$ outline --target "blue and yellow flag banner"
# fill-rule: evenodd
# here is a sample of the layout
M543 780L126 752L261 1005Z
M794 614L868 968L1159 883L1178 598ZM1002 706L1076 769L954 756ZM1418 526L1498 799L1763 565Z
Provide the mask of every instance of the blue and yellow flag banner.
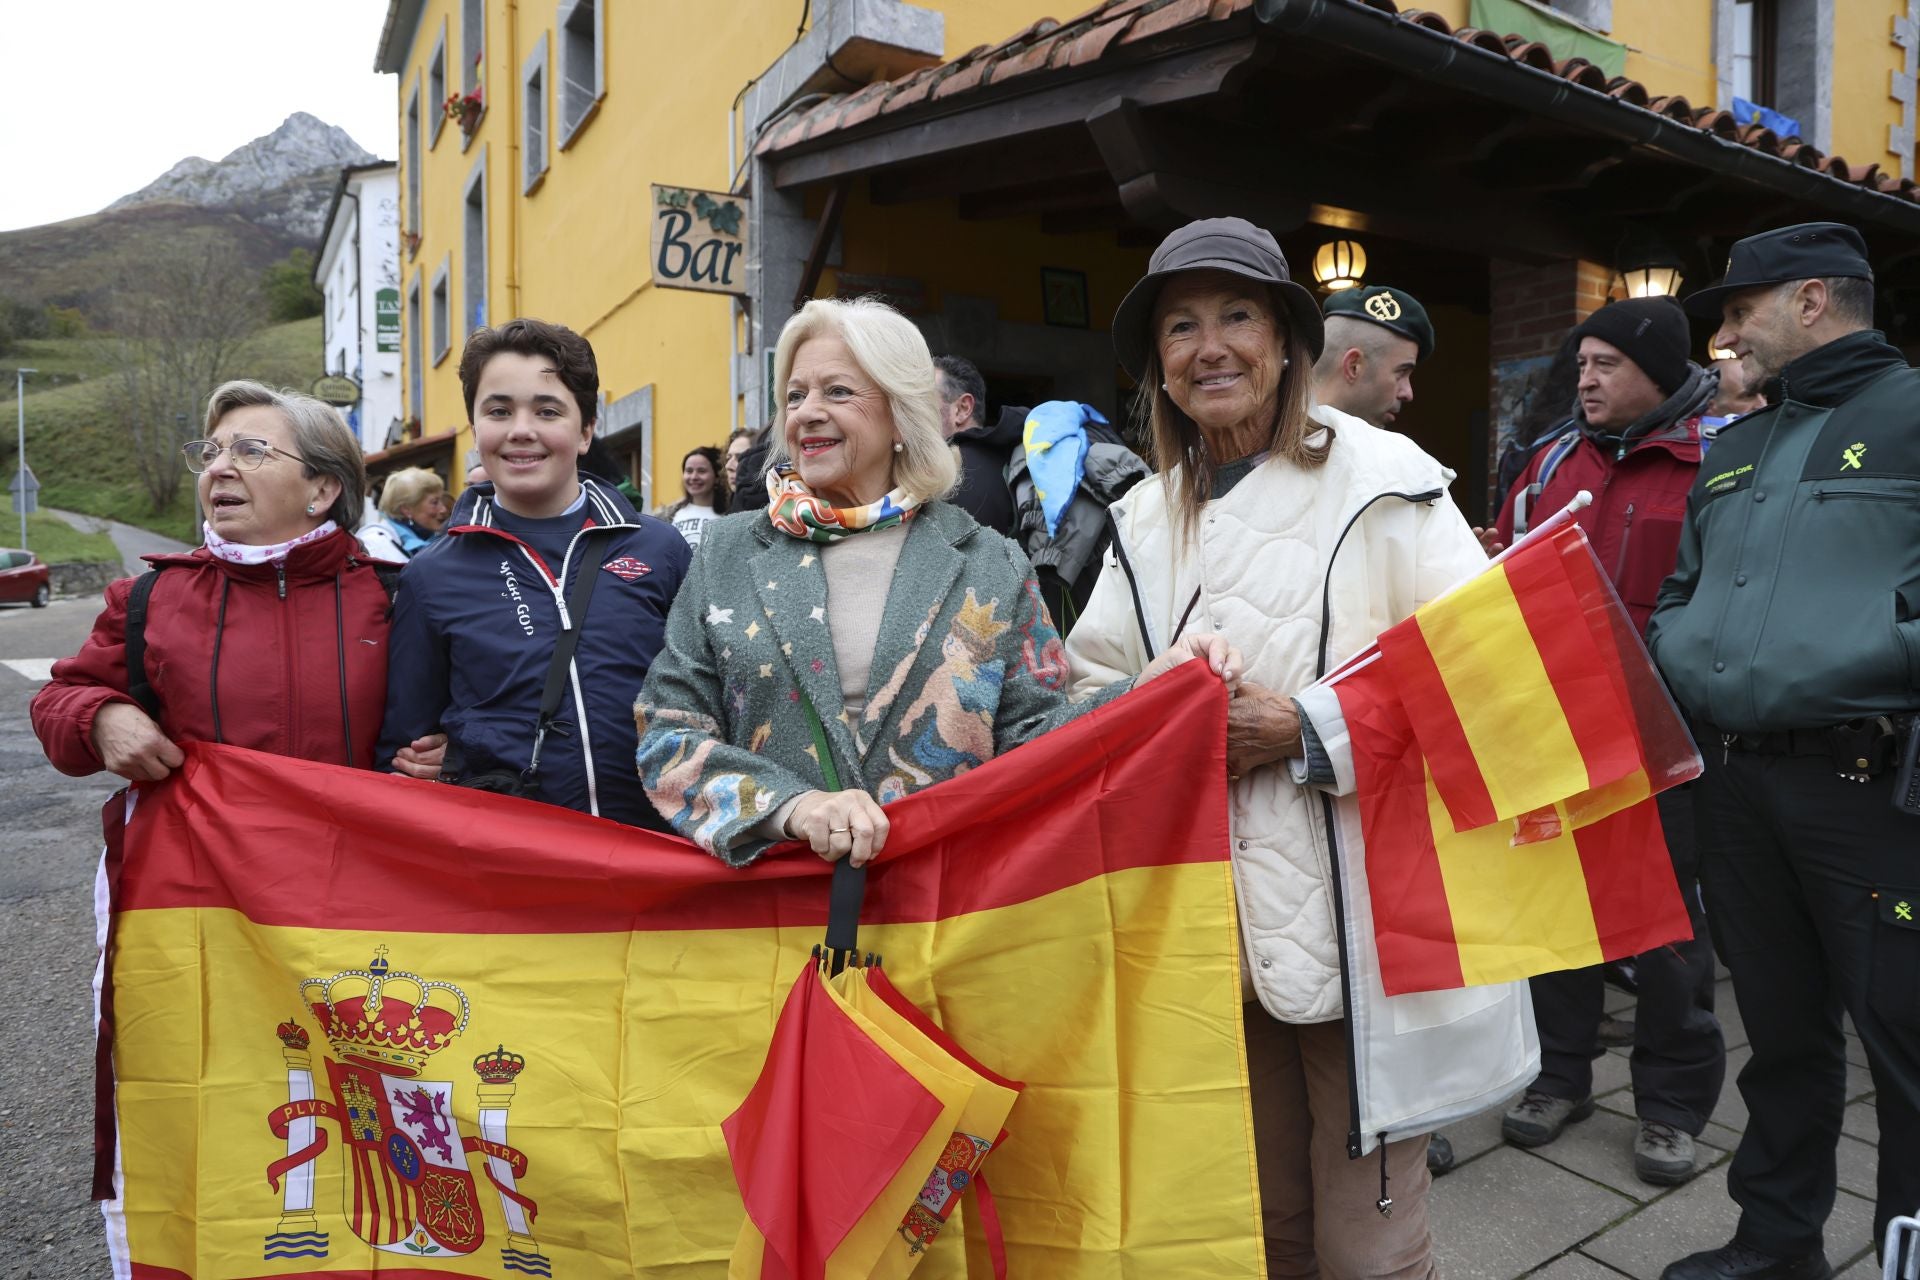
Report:
M167 783L141 787L117 841L110 965L118 1200L109 1207L118 1274L152 1280L416 1273L452 1277L721 1277L751 1232L722 1126L760 1081L779 1015L827 921L829 866L807 851L783 851L736 871L682 843L532 802L201 744ZM1260 1275L1261 1267L1227 843L1223 697L1196 663L1044 739L889 808L893 835L870 875L860 945L885 957L879 989L840 984L832 998L898 1038L934 1030L990 1078L1024 1083L1017 1095L974 1090L1008 1110L987 1163L1012 1276ZM884 1225L887 1265L925 1278L992 1274L981 1216L944 1150L918 1175L934 1199ZM998 1116L942 1117L924 1127L993 1129ZM852 1102L862 1099L862 1080L829 1076ZM796 1168L795 1178L836 1178L842 1170Z

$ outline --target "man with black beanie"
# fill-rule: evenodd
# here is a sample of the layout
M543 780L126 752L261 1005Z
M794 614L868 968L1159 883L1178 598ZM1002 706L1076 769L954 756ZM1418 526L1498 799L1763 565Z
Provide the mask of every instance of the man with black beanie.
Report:
M1701 465L1699 417L1711 403L1717 380L1689 360L1689 327L1677 303L1659 297L1622 300L1603 306L1572 332L1578 344L1575 416L1567 432L1537 452L1513 488L1497 525L1497 537L1505 543L1567 504L1582 488L1594 494L1593 504L1576 516L1638 629L1645 630L1662 583L1674 569L1689 490ZM1630 1066L1639 1127L1633 1148L1635 1175L1649 1183L1674 1186L1695 1175L1694 1142L1717 1103L1725 1073L1725 1045L1713 1008L1714 962L1699 899L1691 795L1680 787L1657 797L1666 840L1693 925L1694 938L1636 957L1639 993ZM1531 979L1541 1049L1542 1073L1503 1117L1503 1135L1514 1144L1533 1148L1556 1140L1567 1124L1593 1115L1592 1077L1604 991L1600 966Z

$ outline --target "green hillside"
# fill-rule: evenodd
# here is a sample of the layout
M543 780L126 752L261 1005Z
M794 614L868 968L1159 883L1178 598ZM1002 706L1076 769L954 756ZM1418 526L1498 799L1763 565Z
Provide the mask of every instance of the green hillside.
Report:
M117 288L140 281L143 266L176 255L191 255L211 244L256 272L285 256L300 241L246 219L237 212L173 203L162 203L125 208L0 234L0 294L41 304L79 307L97 327L108 323L104 311Z
M198 541L191 492L184 488L168 511L154 512L130 460L124 428L104 418L108 338L26 340L0 364L0 464L10 476L15 466L15 365L43 371L29 380L26 399L27 459L42 487L41 504L124 521L188 541ZM323 372L321 319L314 318L266 328L255 336L241 365L245 375L272 385L304 389ZM197 423L205 404L181 406ZM0 529L11 510L0 513Z

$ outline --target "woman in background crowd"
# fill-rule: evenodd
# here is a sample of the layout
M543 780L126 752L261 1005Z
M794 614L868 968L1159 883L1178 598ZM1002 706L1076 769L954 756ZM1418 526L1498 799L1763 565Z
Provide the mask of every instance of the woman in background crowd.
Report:
M379 499L380 516L360 531L359 538L366 551L376 558L398 562L409 560L438 535L446 523L451 507L445 483L439 475L426 468L415 467L396 471L387 477Z
M731 490L723 472L726 463L720 450L709 445L690 450L683 459L682 472L683 498L661 509L657 514L674 525L690 546L697 548L708 523L728 511Z

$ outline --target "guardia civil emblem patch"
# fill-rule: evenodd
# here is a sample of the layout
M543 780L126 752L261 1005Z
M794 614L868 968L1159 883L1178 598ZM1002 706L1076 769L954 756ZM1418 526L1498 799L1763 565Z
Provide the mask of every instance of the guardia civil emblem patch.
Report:
M278 1026L289 1099L266 1117L273 1136L285 1142L285 1155L268 1164L268 1183L282 1198L280 1221L265 1238L264 1261L328 1257L330 1238L314 1202L316 1164L331 1140L318 1121L334 1121L346 1166L342 1214L354 1236L380 1251L420 1259L465 1257L479 1250L487 1237L486 1207L497 1200L505 1241L499 1253L504 1270L545 1277L553 1270L531 1234L537 1206L519 1187L528 1159L507 1142L508 1113L525 1060L500 1046L473 1059L476 1134L462 1134L456 1112L459 1091L453 1081L425 1079L430 1059L465 1031L472 1009L460 987L391 968L383 945L368 966L301 983L301 1001L322 1029L334 1056L319 1056L330 1100L317 1096L309 1034L294 1018ZM475 1172L485 1174L492 1195L479 1190Z

